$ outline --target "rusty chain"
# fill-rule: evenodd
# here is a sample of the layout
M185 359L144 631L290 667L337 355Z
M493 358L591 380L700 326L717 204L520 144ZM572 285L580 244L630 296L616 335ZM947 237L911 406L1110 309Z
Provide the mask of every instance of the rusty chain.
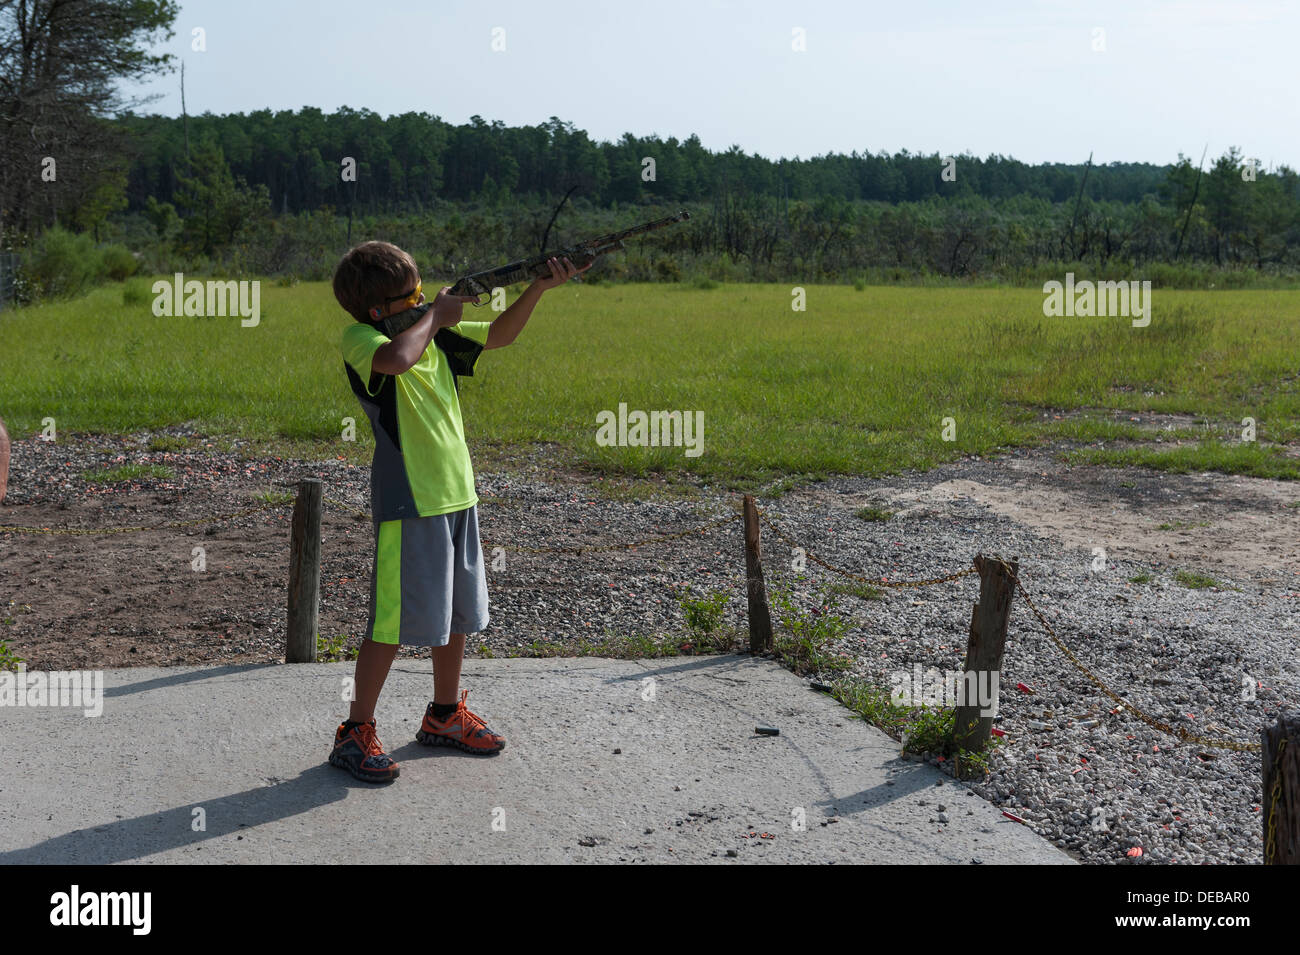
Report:
M1131 702L1123 699L1116 693L1074 654L1039 610L1023 583L1004 559L994 557L1002 565L1025 600L1026 604L1063 655L1104 694L1140 720L1153 728L1187 743L1242 752L1257 752L1262 748L1260 743L1245 743L1229 740L1218 740L1189 733L1180 727L1174 727L1153 717Z
M1077 657L1038 608L1023 582L1004 559L993 557L1003 567L1048 636L1071 664L1105 695L1150 727L1187 743L1241 752L1259 752L1262 744L1215 739L1190 733L1155 718L1130 701L1123 699ZM158 525L103 528L43 528L0 524L0 533L17 533L80 536L104 535L183 528L203 524L215 524L282 506L286 503L266 503L224 515L216 515ZM792 540L766 512L755 507L761 522L788 546L802 550L809 560L836 574L874 586L886 588L918 588L954 581L979 572L973 567L939 577L907 581L892 581L870 578L833 565ZM506 548L519 553L576 555L634 549L643 546L677 540L713 529L733 520L740 512L740 507L732 507L728 512L704 524L676 533L616 544L587 546L564 545L538 548L511 546ZM351 512L359 518L370 520L369 513L337 499L325 497L325 502ZM483 546L501 546L488 539L483 539ZM498 504L499 499L484 499Z

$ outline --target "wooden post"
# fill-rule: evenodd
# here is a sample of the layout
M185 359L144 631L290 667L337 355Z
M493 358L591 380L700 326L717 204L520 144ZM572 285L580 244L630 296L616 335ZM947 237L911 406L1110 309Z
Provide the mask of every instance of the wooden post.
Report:
M1012 575L1018 573L1018 557L1010 563L1010 573L1002 562L978 555L973 559L981 580L980 599L973 609L962 685L968 689L965 703L956 707L952 737L952 749L959 753L968 750L980 751L990 736L998 698L998 687L993 684L992 674L997 674L999 682L1014 586ZM987 700L989 715L983 715L979 699L970 699L971 693L977 686L982 693L987 688L992 688L992 698Z
M321 543L322 501L322 482L315 478L306 478L299 481L292 519L289 579L286 663L316 662Z
M7 491L7 485L10 454L10 439L4 425L3 419L0 419L0 501L3 501Z
M750 636L750 651L757 654L769 651L773 648L773 636L761 560L759 521L753 495L743 495L745 550L747 574L748 616Z
M1279 715L1277 725L1262 729L1262 754L1264 865L1300 865L1300 717L1289 719L1284 715Z

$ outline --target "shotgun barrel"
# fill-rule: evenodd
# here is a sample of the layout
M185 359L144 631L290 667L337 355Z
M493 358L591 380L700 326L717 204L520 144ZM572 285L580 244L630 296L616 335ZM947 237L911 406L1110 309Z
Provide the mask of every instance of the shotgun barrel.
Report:
M690 214L683 210L676 214L546 252L541 254L461 277L450 288L450 294L461 296L490 297L493 289L550 275L549 258L567 258L578 268L582 268L602 255L622 250L627 239L666 227L690 219ZM426 303L381 320L378 325L391 339L417 322L432 303ZM476 307L484 305L487 301L472 302Z

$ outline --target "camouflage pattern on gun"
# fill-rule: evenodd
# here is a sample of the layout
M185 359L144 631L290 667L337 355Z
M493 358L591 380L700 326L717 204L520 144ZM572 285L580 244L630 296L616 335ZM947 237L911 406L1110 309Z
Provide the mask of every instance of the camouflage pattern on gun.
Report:
M674 215L558 249L459 278L450 288L450 295L473 296L477 299L472 303L476 308L488 303L493 289L552 275L547 261L553 257L562 260L567 257L579 270L602 255L624 249L624 241L629 238L665 227L691 218L689 212L681 211ZM390 339L416 323L433 304L428 302L383 319L376 324ZM484 295L488 299L483 301L476 301Z

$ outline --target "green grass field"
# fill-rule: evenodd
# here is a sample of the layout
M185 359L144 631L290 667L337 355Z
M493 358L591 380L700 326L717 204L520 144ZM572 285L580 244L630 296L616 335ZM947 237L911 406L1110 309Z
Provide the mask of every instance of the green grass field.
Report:
M1079 459L1296 478L1300 461L1282 446L1300 439L1300 291L1154 291L1151 326L1138 330L1125 318L1046 318L1038 289L810 286L806 312L793 312L787 286L568 285L546 295L515 346L485 353L461 394L472 448L492 455L535 442L558 443L563 460L602 471L638 475L689 470L712 481L750 483L788 474L881 473L1060 438L1104 444L1079 450ZM123 432L189 422L208 434L251 439L257 447L369 460L370 430L346 384L337 344L348 321L323 282L285 288L264 282L260 325L245 329L237 318L158 318L146 301L126 306L123 285L104 287L81 300L0 314L0 413L15 436L30 434L52 416L60 432ZM688 458L681 448L599 447L595 416L623 402L630 409L704 411L704 454ZM1195 416L1156 445L1153 432L1110 409ZM341 441L342 418L358 419L356 444ZM1242 418L1255 418L1258 442L1241 442ZM955 419L955 441L943 441L943 418ZM494 317L491 311L466 309L476 320Z

